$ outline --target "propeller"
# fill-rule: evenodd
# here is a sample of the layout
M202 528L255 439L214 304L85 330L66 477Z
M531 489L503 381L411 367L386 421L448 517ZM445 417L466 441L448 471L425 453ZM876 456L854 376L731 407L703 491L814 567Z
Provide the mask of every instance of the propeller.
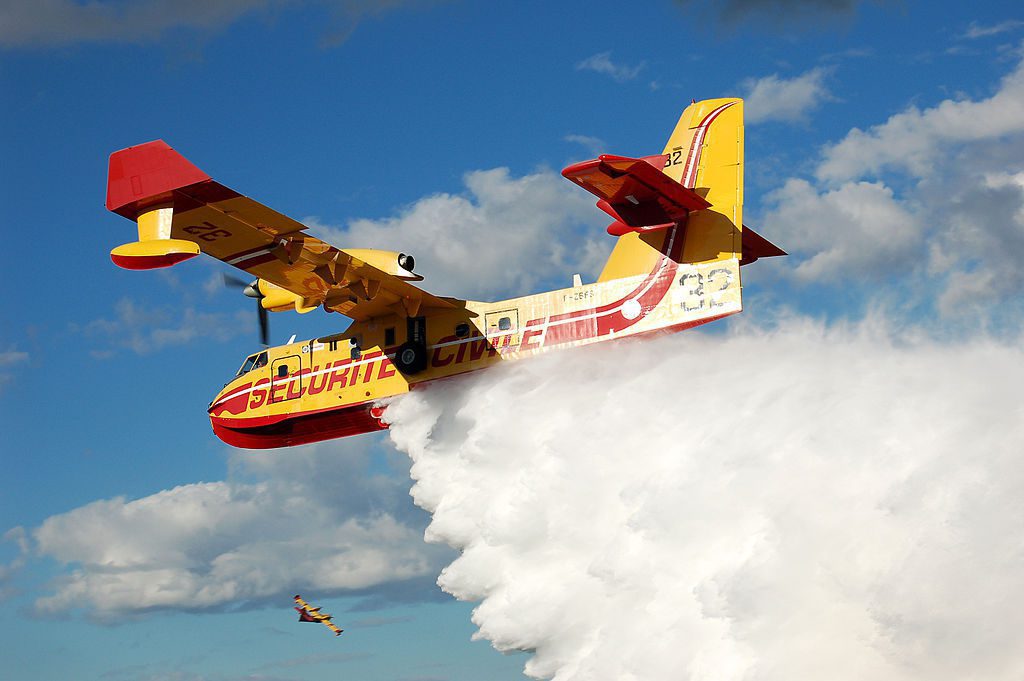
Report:
M269 324L268 311L263 307L262 302L263 296L258 287L258 279L251 282L247 282L231 275L225 273L222 275L224 285L230 288L237 288L242 289L243 295L257 300L257 311L259 327L260 341L264 347L269 347Z

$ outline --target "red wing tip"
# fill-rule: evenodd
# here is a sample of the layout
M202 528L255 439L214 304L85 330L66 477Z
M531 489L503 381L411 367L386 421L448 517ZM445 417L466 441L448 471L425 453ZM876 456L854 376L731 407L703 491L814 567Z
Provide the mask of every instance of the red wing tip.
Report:
M210 180L210 177L162 140L158 139L138 145L132 146L113 152L109 158L106 206L108 210L120 213L134 219L133 208L184 187Z

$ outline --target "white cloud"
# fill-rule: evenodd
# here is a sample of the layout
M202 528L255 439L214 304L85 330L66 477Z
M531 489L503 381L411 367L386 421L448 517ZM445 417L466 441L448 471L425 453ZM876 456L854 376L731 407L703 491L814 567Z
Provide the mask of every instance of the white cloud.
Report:
M403 478L371 473L365 438L279 452L242 452L234 457L237 479L184 485L135 500L119 498L98 501L49 518L31 533L35 552L71 567L54 583L54 592L37 600L36 607L46 611L81 608L101 621L157 609L196 610L290 598L296 592L312 590L324 596L351 593L375 593L386 596L396 583L435 575L444 550L422 544L422 520L409 505Z
M690 333L644 343L623 343L530 360L410 394L389 409L393 440L413 457L414 498L433 514L427 537L457 547L461 556L443 571L438 584L460 599L480 601L472 620L497 649L531 651L526 673L538 678L574 679L884 679L894 681L1021 678L1024 641L1024 560L1018 548L1024 540L1024 417L1019 398L1024 362L1019 339L1005 345L982 340L950 346L890 333L877 323L832 329L790 318L773 331L750 329L728 337Z
M935 164L950 153L954 145L996 139L1024 132L1024 61L1001 81L999 90L989 98L978 101L966 100L945 100L934 107L922 110L912 107L865 131L856 128L850 131L843 140L825 149L822 161L815 172L822 181L839 182L875 174L885 169L903 170L917 177L925 177L933 173Z
M591 136L576 134L569 134L564 137L565 141L581 145L590 154L595 157L604 152L607 146L604 140Z
M923 227L914 215L894 197L892 190L880 183L847 183L835 189L820 192L805 180L789 179L785 185L768 196L765 201L771 207L764 220L765 232L794 252L805 256L792 270L796 277L804 281L844 279L852 273L859 275L890 276L899 267L914 267L919 259Z
M1016 30L1024 26L1024 21L1016 20L1008 20L990 25L983 25L973 21L965 32L963 37L969 39L975 39L988 37Z
M819 106L824 101L829 101L833 99L824 82L830 70L818 67L791 79L783 79L774 74L755 80L750 80L745 83L745 115L747 123L754 123L774 120L783 121L796 121L806 119L808 113Z
M469 196L442 194L422 198L395 217L381 220L357 219L340 229L317 224L316 218L303 220L332 243L355 248L370 247L414 254L417 272L426 276L422 286L435 294L482 299L535 292L539 283L549 279L557 286L571 286L571 275L576 272L595 277L614 243L602 228L608 221L595 207L593 197L547 169L515 179L506 168L468 172L464 179Z
M764 230L795 255L786 271L802 282L828 282L864 290L865 277L872 282L885 282L885 286L851 298L872 305L883 299L917 313L932 314L944 325L954 320L965 328L979 324L1014 329L1022 325L1024 278L1017 255L1024 251L1024 168L1020 163L1024 149L1024 61L1002 80L998 91L986 100L945 101L931 108L910 109L865 132L854 128L839 143L826 147L814 181L792 178L766 196Z
M622 83L636 78L644 67L644 63L632 66L612 62L610 52L603 52L591 56L577 63L576 70L590 70L610 77L617 82Z
M253 328L255 315L245 311L239 311L230 316L214 313L199 312L192 308L150 307L124 297L115 304L116 319L95 319L80 329L86 336L101 338L111 347L130 349L139 354L148 354L167 346L185 344L200 338L211 338L222 341L228 340L242 333L250 332Z

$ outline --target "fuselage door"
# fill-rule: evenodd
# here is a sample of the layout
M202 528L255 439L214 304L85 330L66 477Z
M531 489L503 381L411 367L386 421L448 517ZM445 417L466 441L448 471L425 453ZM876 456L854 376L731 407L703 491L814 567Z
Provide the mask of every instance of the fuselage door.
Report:
M273 404L297 398L302 394L302 383L305 377L301 375L301 360L299 354L275 359L271 364L271 386L269 402Z
M485 314L485 333L489 344L500 352L506 352L519 347L519 326L518 309L512 309L489 313Z

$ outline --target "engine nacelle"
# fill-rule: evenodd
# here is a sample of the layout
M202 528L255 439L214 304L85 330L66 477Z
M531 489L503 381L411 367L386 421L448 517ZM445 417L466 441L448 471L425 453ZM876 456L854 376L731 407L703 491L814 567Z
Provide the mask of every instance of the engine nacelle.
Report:
M276 312L294 310L303 315L315 309L320 305L318 301L309 301L303 297L291 292L263 279L257 279L260 304L264 309Z
M415 261L412 255L397 252L372 249L342 249L345 253L374 267L388 274L407 281L421 281L424 277L414 274Z

